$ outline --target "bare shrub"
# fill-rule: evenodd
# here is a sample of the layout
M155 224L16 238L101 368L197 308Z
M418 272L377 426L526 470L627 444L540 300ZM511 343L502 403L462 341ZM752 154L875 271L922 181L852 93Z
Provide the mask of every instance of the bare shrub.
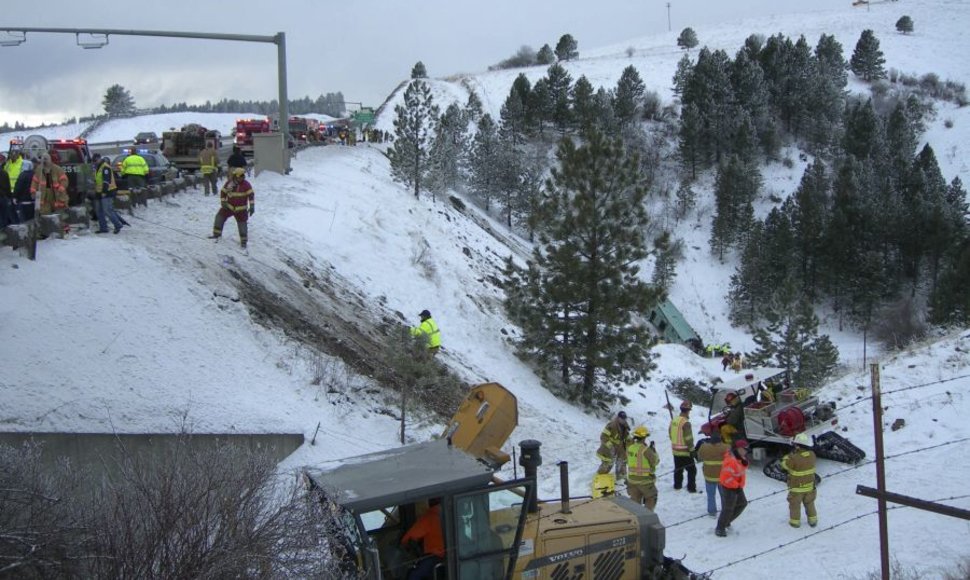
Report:
M904 348L913 342L927 336L928 328L924 315L925 311L914 299L906 297L889 304L883 308L873 328L873 335L889 349L897 350Z
M944 127L948 129L953 128L954 124L954 122L952 118L948 118L944 120Z
M636 52L635 48L631 46L627 48L625 52L627 57L633 57Z
M658 94L653 91L646 91L643 97L642 102L643 107L642 109L644 118L649 119L658 120L662 118L662 103Z
M119 460L104 463L101 477L40 461L40 448L13 449L0 446L0 578L170 579L181 578L353 578L355 571L341 568L347 563L333 507L308 494L295 476L279 476L272 456L229 444L204 448L192 444L192 435L183 433L173 444L148 457L120 447Z
M41 460L41 446L29 444L19 448L0 446L0 578L48 578L69 576L70 565L84 551L83 524L76 511L76 501L80 480L79 474L64 463L52 467L45 467Z

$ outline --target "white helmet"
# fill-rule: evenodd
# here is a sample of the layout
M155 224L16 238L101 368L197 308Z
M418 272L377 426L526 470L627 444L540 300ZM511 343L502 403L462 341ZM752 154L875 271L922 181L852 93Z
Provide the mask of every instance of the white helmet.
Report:
M804 433L799 433L793 438L793 443L799 445L806 447L812 447L813 443L807 434L803 432Z

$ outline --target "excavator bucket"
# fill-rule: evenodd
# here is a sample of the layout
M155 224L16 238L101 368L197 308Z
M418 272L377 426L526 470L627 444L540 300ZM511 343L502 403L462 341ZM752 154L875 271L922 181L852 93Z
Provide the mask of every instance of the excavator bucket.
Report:
M517 425L517 398L499 383L487 383L473 387L445 429L442 437L449 438L453 445L484 461L495 470L510 459L508 454L502 451L502 447Z

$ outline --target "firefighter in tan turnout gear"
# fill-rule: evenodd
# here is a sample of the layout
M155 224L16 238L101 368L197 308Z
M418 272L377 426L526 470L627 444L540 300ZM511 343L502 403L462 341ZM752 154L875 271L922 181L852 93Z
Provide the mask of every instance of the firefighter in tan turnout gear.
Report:
M649 430L642 425L633 430L633 443L627 447L627 465L628 473L627 490L630 497L636 503L645 505L649 510L654 510L658 499L658 491L656 485L655 471L659 461L659 456L655 449L652 440L648 445L645 440L649 435Z
M801 507L804 506L809 526L814 527L818 524L818 518L815 506L816 492L815 484L816 462L816 455L811 449L812 443L809 437L804 433L800 433L793 438L793 449L782 461L782 467L788 474L788 480L789 524L796 529L801 526Z
M693 449L694 443L692 429L689 419L689 414L693 404L686 400L680 403L680 414L672 419L669 428L669 432L674 460L674 489L678 490L682 488L684 471L687 471L687 490L691 493L697 493L696 480L697 469L694 462Z
M716 517L718 513L717 504L717 496L720 495L719 480L724 454L728 452L730 448L726 443L722 442L718 431L714 430L708 439L700 441L696 449L696 455L702 463L702 471L705 482L705 489L707 496L707 507L708 515Z
M600 466L597 471L598 474L608 474L615 463L616 469L616 480L623 480L626 475L626 450L629 434L629 427L627 421L627 414L621 410L604 428L600 436L600 445L597 451L597 457L600 461Z

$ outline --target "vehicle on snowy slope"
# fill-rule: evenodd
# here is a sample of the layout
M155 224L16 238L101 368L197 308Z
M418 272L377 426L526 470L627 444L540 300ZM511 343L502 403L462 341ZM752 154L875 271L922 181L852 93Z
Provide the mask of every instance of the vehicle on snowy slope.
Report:
M567 465L560 463L561 499L551 501L537 500L538 467L542 462L539 442L530 440L520 442L524 477L502 482L494 473L510 458L501 448L518 422L516 397L496 382L473 387L439 439L352 458L331 469L305 469L304 476L313 496L340 515L336 542L345 549L342 572L371 580L405 578L418 557L400 544L405 533L428 509L439 509L445 556L434 567L435 580L471 580L581 578L640 579L701 579L678 561L664 556L665 529L656 514L629 499L619 496L577 499L569 498Z
M778 454L787 450L794 436L802 432L812 438L814 451L818 457L846 463L856 463L865 458L865 452L837 433L838 419L835 402L820 402L819 398L806 389L792 388L785 369L767 367L744 370L741 376L711 387L711 399L708 422L701 426L701 432L706 435L727 425L732 409L731 401L736 398L740 405L743 424L743 435L754 449L763 448L775 456L766 463L764 474L785 482L786 475L780 467Z
M206 146L211 143L217 150L221 147L221 133L217 130L210 130L198 124L192 123L184 126L178 131L167 131L162 133L161 148L161 153L179 169L187 171L195 171L200 169L199 155Z

